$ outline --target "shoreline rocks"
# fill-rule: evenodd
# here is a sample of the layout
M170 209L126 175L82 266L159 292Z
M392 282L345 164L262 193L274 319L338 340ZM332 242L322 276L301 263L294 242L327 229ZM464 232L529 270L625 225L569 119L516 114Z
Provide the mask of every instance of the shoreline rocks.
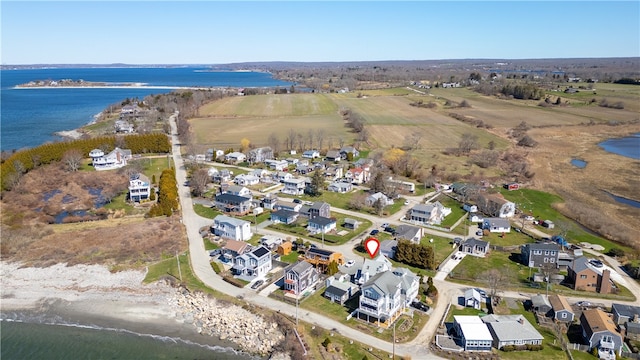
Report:
M193 325L200 334L218 337L222 340L230 341L239 346L244 351L255 354L265 355L273 353L277 345L284 340L284 336L275 322L269 322L259 315L254 314L238 306L221 301L199 292L192 293L183 288L179 288L169 299L170 304L176 309L176 318Z

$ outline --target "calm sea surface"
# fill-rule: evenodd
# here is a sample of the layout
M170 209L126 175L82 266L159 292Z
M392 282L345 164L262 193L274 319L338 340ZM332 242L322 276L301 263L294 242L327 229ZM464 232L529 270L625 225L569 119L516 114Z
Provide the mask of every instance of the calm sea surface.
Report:
M67 79L114 83L143 83L150 86L189 87L253 87L288 86L292 84L273 79L269 73L247 72L213 72L201 67L183 67L179 68L100 68L0 70L0 150L8 150L37 146L45 142L59 140L54 134L58 131L75 129L92 121L94 116L111 104L119 102L127 98L142 98L150 94L170 93L171 89L158 89L140 88L136 89L92 88L70 89L14 89L16 85L36 80L54 80Z

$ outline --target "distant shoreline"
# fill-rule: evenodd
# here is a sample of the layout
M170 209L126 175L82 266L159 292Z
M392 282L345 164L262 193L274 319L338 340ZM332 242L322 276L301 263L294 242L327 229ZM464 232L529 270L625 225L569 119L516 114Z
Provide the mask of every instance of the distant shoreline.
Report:
M83 88L102 89L129 89L133 88L138 89L164 89L205 90L221 88L220 89L226 88L224 87L195 87L173 86L144 85L139 85L135 84L133 85L95 85L73 86L52 86L48 85L38 86L31 86L17 85L12 89L79 89ZM234 87L225 87L227 88L232 88Z

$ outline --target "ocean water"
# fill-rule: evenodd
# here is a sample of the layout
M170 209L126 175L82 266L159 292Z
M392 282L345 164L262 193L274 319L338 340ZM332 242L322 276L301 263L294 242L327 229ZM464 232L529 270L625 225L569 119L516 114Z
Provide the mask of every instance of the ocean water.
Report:
M117 103L127 98L143 98L148 95L166 93L172 89L136 88L89 88L61 89L57 88L23 89L15 89L16 85L37 80L52 80L69 79L111 83L115 85L123 83L142 83L150 86L173 87L265 87L280 86L289 87L291 83L275 80L269 73L251 72L211 71L203 67L181 67L177 68L69 68L5 70L0 70L0 150L10 150L37 146L45 142L60 140L54 133L58 131L75 129L93 121L95 115L102 111L111 104Z
M247 355L242 355L229 348L199 344L192 341L177 338L132 332L124 329L106 328L90 325L71 325L2 321L0 336L0 357L4 360L29 360L106 359L124 359L151 360L158 359L191 360L202 359L231 360L242 360L257 359Z

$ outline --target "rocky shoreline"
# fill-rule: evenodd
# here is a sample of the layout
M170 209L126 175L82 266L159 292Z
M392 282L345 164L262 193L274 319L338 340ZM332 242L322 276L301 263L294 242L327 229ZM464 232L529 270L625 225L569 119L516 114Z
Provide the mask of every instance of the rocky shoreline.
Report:
M284 340L284 335L280 330L275 322L269 322L259 315L254 314L238 306L218 300L200 292L193 293L181 286L169 299L170 305L176 309L176 319L181 320L185 323L194 325L200 334L218 337L222 340L226 340L238 345L244 351L254 354L267 355L273 353L276 346Z

